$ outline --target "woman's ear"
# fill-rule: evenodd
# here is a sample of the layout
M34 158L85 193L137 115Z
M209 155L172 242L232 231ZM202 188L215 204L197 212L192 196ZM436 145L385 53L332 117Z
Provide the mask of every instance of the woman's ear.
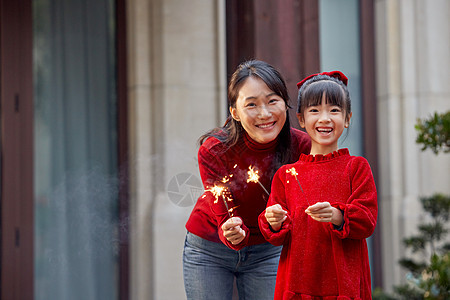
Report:
M352 118L352 112L351 111L349 115L348 116L348 117L345 122L344 127L347 128L349 127L351 116Z
M230 112L230 113L233 119L237 120L235 121L240 121L239 115L238 114L236 108L231 107L229 108Z
M304 128L305 128L305 123L301 114L299 113L297 113L297 118L301 127Z

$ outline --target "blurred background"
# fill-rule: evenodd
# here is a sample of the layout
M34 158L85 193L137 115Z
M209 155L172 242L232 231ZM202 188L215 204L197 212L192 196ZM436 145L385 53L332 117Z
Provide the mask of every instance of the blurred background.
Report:
M223 124L228 112L226 93L228 79L239 63L249 59L261 59L271 64L284 75L290 94L293 126L299 127L295 117L297 92L296 83L309 74L338 69L348 76L353 115L348 135L340 147L349 147L351 154L365 156L371 165L378 189L379 212L377 228L369 243L373 287L391 291L393 285L405 282L405 272L397 263L406 250L401 240L414 232L418 223L425 218L418 198L436 193L450 194L450 155L423 151L416 143L415 125L418 118L427 118L435 112L444 113L450 109L450 7L449 0L244 0L0 0L1 148L1 299L185 299L182 272L182 254L186 230L184 226L198 196L203 192L197 165L198 137L210 129Z

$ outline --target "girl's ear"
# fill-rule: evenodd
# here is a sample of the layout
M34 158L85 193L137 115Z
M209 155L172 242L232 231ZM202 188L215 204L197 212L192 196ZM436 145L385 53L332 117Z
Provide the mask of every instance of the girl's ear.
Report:
M301 127L304 128L305 128L305 123L301 114L299 113L297 113L297 118Z
M230 113L233 119L237 120L235 121L240 121L239 115L238 114L236 108L231 107L229 108L230 112Z
M345 122L344 127L347 128L349 127L351 116L352 118L352 112L351 111L349 115L348 116L348 117Z

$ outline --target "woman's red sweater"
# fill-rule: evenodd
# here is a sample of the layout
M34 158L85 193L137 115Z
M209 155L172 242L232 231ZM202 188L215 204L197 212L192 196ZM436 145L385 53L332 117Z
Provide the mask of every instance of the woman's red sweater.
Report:
M230 248L237 250L250 245L260 244L266 242L258 227L258 216L266 207L268 196L262 187L257 183L251 182L247 183L249 167L252 166L255 171L258 170L259 181L270 193L271 179L276 170L274 170L272 164L277 153L277 139L267 144L261 144L254 141L245 133L243 138L230 148L228 148L216 138L212 137L207 139L200 147L198 153L199 169L205 191L199 198L186 224L186 229L190 232L209 241L222 242ZM243 221L243 228L246 233L246 237L239 245L234 245L224 238L221 225L230 217L221 196L217 201L213 194L209 191L215 184L225 186L229 192L231 201L226 201L228 208L234 208L231 215L240 217ZM302 131L291 128L291 149L294 159L298 159L301 153L309 153L311 144L309 136Z
M374 231L377 218L377 193L371 170L367 160L362 157L350 156L347 148L325 155L302 155L297 163L281 167L273 178L272 191L267 206L279 204L288 211L288 217L279 232L273 232L262 212L259 218L259 223L262 233L271 244L283 246L278 269L275 293L275 299L365 299L371 299L370 270L366 240ZM344 220L343 228L338 229L331 223L323 223L314 220L305 213L305 209L313 203L326 201L343 212ZM292 168L298 173L296 181Z

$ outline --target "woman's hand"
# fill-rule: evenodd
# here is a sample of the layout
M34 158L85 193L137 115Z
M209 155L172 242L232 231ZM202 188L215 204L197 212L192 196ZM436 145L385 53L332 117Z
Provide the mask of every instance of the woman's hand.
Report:
M270 225L274 231L278 231L281 229L282 223L286 220L287 216L287 211L283 210L281 206L282 205L276 204L266 208L265 212L265 216L267 221Z
M237 217L232 217L222 224L222 228L224 237L230 242L234 245L236 245L243 241L246 235L244 230L240 227L243 223L241 218Z
M337 226L341 226L343 222L343 216L341 211L335 207L331 206L329 202L318 202L313 205L309 206L305 211L311 218L317 221L322 222L330 222Z

